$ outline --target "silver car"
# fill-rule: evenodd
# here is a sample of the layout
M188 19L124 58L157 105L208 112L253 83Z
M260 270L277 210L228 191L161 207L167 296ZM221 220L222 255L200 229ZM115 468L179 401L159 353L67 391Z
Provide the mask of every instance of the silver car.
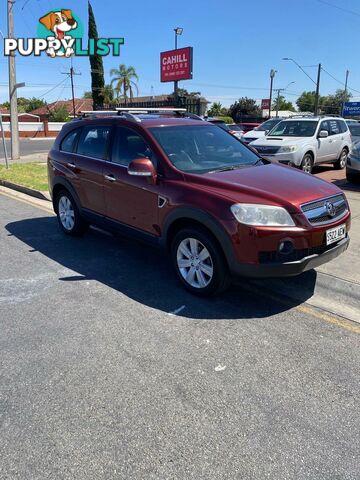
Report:
M343 118L327 116L322 117L306 116L296 116L283 120L274 127L267 136L260 138L250 144L257 150L262 157L292 166L300 168L307 173L311 173L313 166L317 164L328 163L333 163L336 169L340 169L345 168L348 154L352 144L349 128Z
M346 171L346 177L349 182L356 183L360 184L360 141L353 144L349 155L347 160Z

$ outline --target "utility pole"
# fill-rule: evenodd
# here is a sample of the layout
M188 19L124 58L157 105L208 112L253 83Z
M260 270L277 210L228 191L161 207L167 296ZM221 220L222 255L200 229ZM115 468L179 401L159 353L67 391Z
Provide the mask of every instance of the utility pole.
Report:
M276 108L276 119L278 116L279 108L280 92L284 89L278 89L274 91L277 91L277 95Z
M314 111L314 115L316 116L318 115L319 107L319 98L320 84L321 68L321 63L319 63L318 68L317 80L316 85L315 104Z
M269 110L269 118L271 118L272 100L273 84L273 80L277 72L276 70L272 69L271 68L270 75L270 96L269 94L270 99Z
M74 75L81 75L81 73L75 73L75 71L72 65L71 64L70 71L68 72L63 72L63 74L65 74L69 76L71 80L72 101L73 111L73 115L75 119L76 117L76 108L75 104L74 85Z
M11 156L12 160L17 160L20 158L19 139L18 111L17 100L16 70L15 63L15 52L11 52L8 58L9 78L9 89L10 111L11 139ZM7 0L7 11L8 33L8 38L14 38L14 31L13 8L16 0Z
M349 73L350 73L349 70L346 70L345 86L344 91L344 100L342 104L341 113L342 117L343 116L345 103L347 95L347 89Z

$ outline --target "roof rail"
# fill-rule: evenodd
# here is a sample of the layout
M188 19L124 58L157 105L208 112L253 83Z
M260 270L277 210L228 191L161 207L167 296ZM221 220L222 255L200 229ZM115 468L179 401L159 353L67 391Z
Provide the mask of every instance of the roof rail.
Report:
M129 107L119 107L115 110L119 112L140 113L156 113L154 112L161 113L182 112L187 112L186 108L158 107L143 108Z

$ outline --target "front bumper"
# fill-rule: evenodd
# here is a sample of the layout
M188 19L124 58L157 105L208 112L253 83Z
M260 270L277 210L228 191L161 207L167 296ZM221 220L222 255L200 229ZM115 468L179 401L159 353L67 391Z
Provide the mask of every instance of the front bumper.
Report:
M347 250L350 240L349 236L340 241L332 248L321 254L316 254L305 257L298 261L266 264L233 264L231 267L231 272L233 275L240 276L260 278L273 277L280 277L295 276L317 267L334 259Z
M287 165L291 165L300 166L301 164L302 158L298 151L294 151L296 152L283 153L269 154L264 154L260 153L260 155L264 158L268 160L276 161L283 164Z

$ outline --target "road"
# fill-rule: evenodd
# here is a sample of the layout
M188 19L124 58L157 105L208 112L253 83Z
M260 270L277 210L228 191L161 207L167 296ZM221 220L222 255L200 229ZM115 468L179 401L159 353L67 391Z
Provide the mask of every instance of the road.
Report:
M20 152L21 156L26 158L28 156L32 156L35 158L31 161L36 161L36 155L40 153L40 158L43 159L44 153L48 153L54 141L54 138L44 139L31 139L21 138L20 141ZM2 140L0 140L0 159L4 160L4 153ZM10 156L10 144L9 140L6 140L6 146L9 158Z
M92 230L81 239L68 238L60 233L54 216L46 210L0 194L0 376L0 479L137 479L319 480L354 480L359 478L360 424L359 387L359 325L302 303L306 298L285 301L266 292L269 281L258 288L249 283L235 286L223 296L211 299L198 299L185 292L178 284L163 253L133 242ZM311 271L303 277L303 285L314 287L317 273Z

